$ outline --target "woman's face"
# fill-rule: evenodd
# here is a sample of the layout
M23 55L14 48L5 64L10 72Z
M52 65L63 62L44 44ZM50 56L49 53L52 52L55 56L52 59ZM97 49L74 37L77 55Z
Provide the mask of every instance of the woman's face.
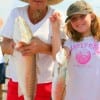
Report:
M49 0L29 0L30 6L31 8L36 9L42 9L46 8L47 4L47 1Z
M83 14L78 14L74 15L70 18L71 24L74 30L76 30L78 32L84 34L82 35L86 35L87 33L87 35L91 33L91 22L93 18L92 19L92 14L85 14L87 15Z

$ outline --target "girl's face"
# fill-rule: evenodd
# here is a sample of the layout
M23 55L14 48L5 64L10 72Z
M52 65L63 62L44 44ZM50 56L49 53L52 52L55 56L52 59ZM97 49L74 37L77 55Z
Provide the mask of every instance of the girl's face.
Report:
M91 34L91 22L93 18L92 19L92 14L75 14L77 15L73 15L70 19L71 24L74 30L76 30L78 32L83 34L83 36L87 36Z

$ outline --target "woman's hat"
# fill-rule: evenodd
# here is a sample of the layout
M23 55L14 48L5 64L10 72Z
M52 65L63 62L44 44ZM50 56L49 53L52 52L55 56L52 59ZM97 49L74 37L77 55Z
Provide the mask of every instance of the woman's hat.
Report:
M67 16L68 16L65 21L66 23L67 21L72 15L79 14L87 14L93 12L93 10L90 4L89 4L83 0L79 0L81 1L77 1L71 4L67 10Z
M64 0L48 0L48 5L54 5L59 3L63 1ZM28 0L22 0L20 1L29 2L29 0Z

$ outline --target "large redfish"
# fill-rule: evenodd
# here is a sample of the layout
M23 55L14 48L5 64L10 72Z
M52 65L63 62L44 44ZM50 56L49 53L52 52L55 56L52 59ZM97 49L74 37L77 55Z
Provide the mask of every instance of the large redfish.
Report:
M17 79L18 77L19 91L21 91L17 93L24 95L22 96L24 96L24 100L34 100L35 93L36 87L36 55L27 56L23 56L20 52L15 49L14 52L13 57L14 55L14 61L15 65L14 66L16 69ZM25 21L20 15L19 17L17 17L15 21L14 32L13 36L14 42L15 42L17 47L20 45L21 45L21 43L29 44L31 42L32 38L33 37L32 32L29 27L27 23Z

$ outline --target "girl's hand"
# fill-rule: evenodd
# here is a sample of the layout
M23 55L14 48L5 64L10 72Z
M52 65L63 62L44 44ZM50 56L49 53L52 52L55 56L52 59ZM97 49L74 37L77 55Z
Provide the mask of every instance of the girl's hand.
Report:
M53 32L59 31L61 26L62 21L61 20L61 14L59 12L55 12L50 18L50 20Z

